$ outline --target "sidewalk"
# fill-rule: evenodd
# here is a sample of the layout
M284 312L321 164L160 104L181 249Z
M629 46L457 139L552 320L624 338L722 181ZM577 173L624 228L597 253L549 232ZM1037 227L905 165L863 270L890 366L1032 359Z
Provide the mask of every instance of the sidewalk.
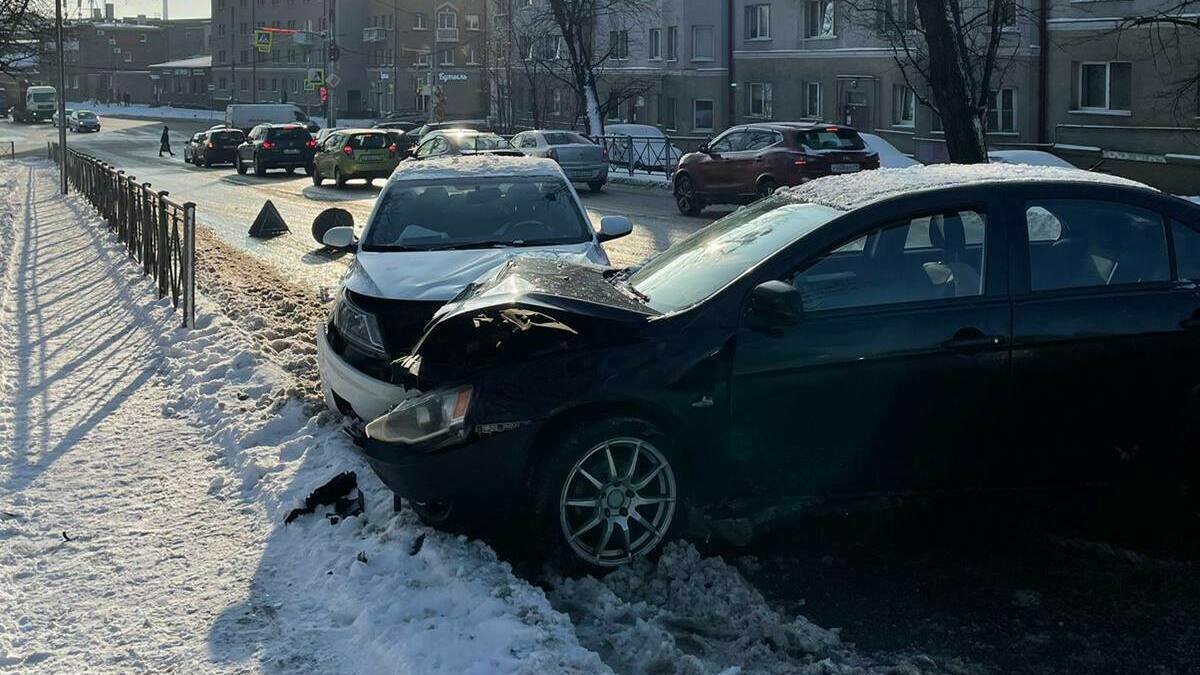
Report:
M195 331L183 331L168 301L157 301L150 286L80 199L57 196L55 171L42 161L0 166L0 672L153 671L207 672L278 670L301 672L602 672L607 669L594 654L580 647L568 618L552 609L541 591L518 579L485 545L426 531L409 515L393 516L386 493L335 427L304 418L289 376L250 348L246 337L202 300ZM318 512L283 528L282 517L315 487L342 470L356 470L367 495L368 513L331 526ZM427 537L419 553L408 555L418 536Z

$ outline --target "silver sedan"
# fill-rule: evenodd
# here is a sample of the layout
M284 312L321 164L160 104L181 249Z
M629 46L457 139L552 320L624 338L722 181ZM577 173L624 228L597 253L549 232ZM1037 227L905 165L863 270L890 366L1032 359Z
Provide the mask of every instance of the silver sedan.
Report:
M608 174L608 158L606 149L574 131L540 130L532 130L517 134L511 141L512 145L527 155L552 159L558 163L567 177L574 183L587 183L592 192L599 192L607 182Z

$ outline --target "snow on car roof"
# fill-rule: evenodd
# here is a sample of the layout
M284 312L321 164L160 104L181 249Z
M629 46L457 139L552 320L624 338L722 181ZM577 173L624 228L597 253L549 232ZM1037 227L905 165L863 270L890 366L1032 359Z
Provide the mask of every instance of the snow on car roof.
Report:
M400 163L391 177L391 181L444 179L486 176L562 176L561 170L556 162L548 159L532 157L520 157L483 154L446 157L421 161L409 160Z
M798 186L781 189L778 194L798 202L814 203L844 210L852 210L866 205L913 192L964 186L972 184L1039 181L1058 181L1107 184L1152 189L1141 183L1111 175L1064 168L1005 164L940 164L894 169L885 168L820 178Z

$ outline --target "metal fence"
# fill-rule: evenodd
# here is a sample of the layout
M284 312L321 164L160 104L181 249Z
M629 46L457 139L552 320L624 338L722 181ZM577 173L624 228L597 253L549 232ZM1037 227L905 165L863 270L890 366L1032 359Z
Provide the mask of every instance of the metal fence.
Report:
M169 199L167 191L154 191L149 182L139 183L134 177L94 157L68 147L65 165L68 181L106 219L108 227L124 245L130 257L141 265L144 276L153 276L159 298L170 297L174 307L182 311L184 327L195 328L195 203L189 202L180 204ZM59 145L51 141L48 145L48 153L51 160L58 162Z
M669 176L673 175L682 156L697 149L710 139L702 136L648 136L606 135L592 138L595 142L602 145L607 151L610 164L632 175L639 172Z

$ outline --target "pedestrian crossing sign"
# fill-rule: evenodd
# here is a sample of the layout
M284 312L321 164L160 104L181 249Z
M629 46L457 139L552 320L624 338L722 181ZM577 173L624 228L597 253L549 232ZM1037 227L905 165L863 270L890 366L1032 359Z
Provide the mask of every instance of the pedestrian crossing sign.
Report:
M263 53L269 53L272 48L273 36L272 32L263 30L256 30L254 34L254 45L256 50Z

